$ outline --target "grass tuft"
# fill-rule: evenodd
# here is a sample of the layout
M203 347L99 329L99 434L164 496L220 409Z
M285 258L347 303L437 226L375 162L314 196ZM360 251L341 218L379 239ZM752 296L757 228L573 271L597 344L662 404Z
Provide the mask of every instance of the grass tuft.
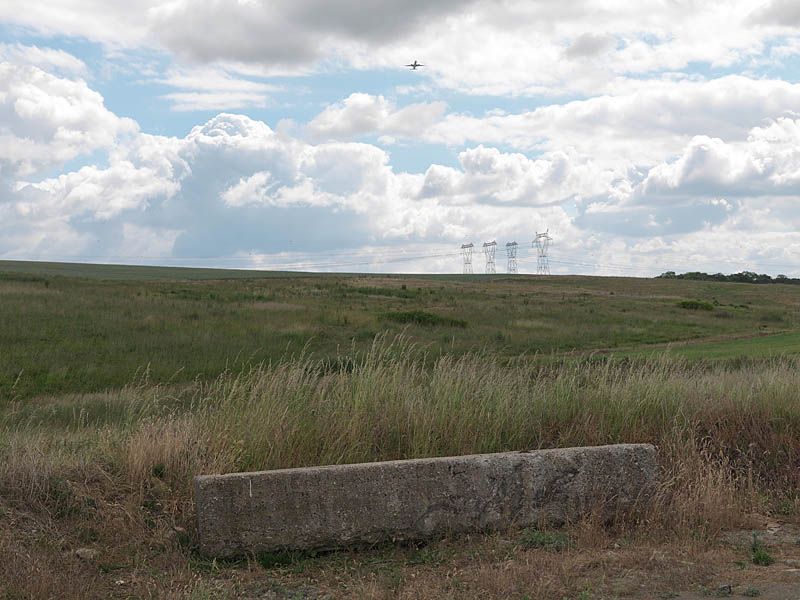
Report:
M685 300L678 302L678 306L685 309L692 310L699 310L710 311L714 310L714 305L710 302L703 301L699 300Z
M558 552L566 550L572 547L572 541L566 533L561 532L545 531L530 528L523 531L519 539L521 545L526 548L533 549L541 549Z
M383 313L382 317L384 320L402 324L413 324L426 327L433 327L437 326L467 328L467 320L465 320L441 316L436 314L420 310L414 310L410 311L400 311Z
M770 566L776 561L771 555L763 544L758 538L756 532L753 535L753 540L751 546L751 557L753 564L760 566Z

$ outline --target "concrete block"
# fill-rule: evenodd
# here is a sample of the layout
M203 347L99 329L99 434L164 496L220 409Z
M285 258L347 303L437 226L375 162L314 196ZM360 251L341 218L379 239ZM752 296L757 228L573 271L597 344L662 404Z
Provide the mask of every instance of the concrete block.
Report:
M499 529L545 522L556 524L578 519L589 511L599 510L606 519L629 509L653 490L657 475L656 454L651 444L627 444L619 445L501 453L316 467L195 477L195 496L200 550L208 556L225 557L285 549L329 548L394 540L420 540L436 534Z

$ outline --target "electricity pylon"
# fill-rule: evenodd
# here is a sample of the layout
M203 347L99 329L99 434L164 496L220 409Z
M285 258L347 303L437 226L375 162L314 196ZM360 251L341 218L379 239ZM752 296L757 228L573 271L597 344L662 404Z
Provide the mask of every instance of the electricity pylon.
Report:
M495 261L496 241L490 242L484 242L483 247L486 259L486 274L492 274L496 273Z
M507 260L507 272L510 274L518 274L517 254L517 250L518 244L514 241L506 244Z
M532 245L537 249L537 275L549 275L550 273L548 250L550 242L552 239L549 235L549 230L543 233L537 233Z
M467 244L462 244L461 249L463 260L463 274L473 274L472 260L472 256L474 244L471 243Z

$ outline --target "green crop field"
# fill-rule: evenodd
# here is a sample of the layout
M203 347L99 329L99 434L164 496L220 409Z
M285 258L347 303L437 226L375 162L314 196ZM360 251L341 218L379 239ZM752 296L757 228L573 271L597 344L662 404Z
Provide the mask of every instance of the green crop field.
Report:
M206 269L0 262L0 598L476 598L667 598L687 590L717 590L721 581L782 585L781 572L752 564L753 531L776 521L796 532L800 509L800 286L575 276L442 276L274 273ZM557 532L510 532L432 541L423 547L390 546L322 554L258 555L227 564L209 560L195 552L192 479L195 474L621 442L650 442L657 447L661 480L650 508L613 524L585 520ZM787 543L761 550L787 561L800 561L796 535ZM558 551L530 540L565 539ZM634 596L618 593L635 572ZM745 531L742 549L725 541Z

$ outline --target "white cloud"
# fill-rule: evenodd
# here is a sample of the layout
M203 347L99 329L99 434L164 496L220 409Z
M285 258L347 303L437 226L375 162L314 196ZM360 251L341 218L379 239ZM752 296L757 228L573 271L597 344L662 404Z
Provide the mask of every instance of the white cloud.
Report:
M345 139L371 134L420 138L425 136L425 132L432 124L441 119L447 106L444 102L418 103L408 105L400 109L384 97L361 93L354 93L340 103L328 107L310 121L306 129L314 140Z
M6 0L0 4L0 21L23 26L48 35L58 35L77 36L105 43L111 46L131 46L143 43L148 37L147 11L158 4L160 0L127 0L123 2L109 2L105 0L49 0L45 2L32 2L25 0Z
M222 68L199 67L191 69L172 70L158 82L180 90L162 96L172 103L172 111L214 111L240 109L251 107L264 107L268 105L270 94L280 89L278 86L233 76Z
M87 217L97 221L106 221L126 211L147 209L147 200L154 198L168 200L180 187L177 181L160 177L154 169L144 166L137 166L126 160L115 161L107 168L102 169L95 166L86 166L77 171L29 185L33 189L46 193L33 202L17 204L19 208L24 208L27 215L35 219L41 210L55 216L59 215L74 218Z
M570 148L604 163L651 164L679 151L692 136L701 134L731 140L744 139L752 127L762 124L765 120L790 114L800 103L800 85L777 80L756 80L738 75L707 81L651 81L623 86L617 93L560 104L547 105L524 113L478 117L456 114L449 115L426 131L425 140L453 145L469 143L499 143L524 150Z
M197 111L214 111L247 108L257 108L267 106L267 98L261 93L219 91L217 92L175 92L163 95L172 105L172 110L180 112Z
M240 115L221 114L182 138L137 135L110 155L108 168L90 167L35 183L17 185L7 202L0 204L5 238L0 253L33 256L47 248L70 247L68 254L119 255L136 247L135 236L146 232L159 252L188 260L198 256L260 256L259 261L297 247L307 254L337 248L402 244L457 248L463 241L512 240L529 245L533 230L548 228L558 238L563 270L591 270L596 263L604 274L664 271L687 257L678 253L678 240L690 240L695 252L706 251L705 261L736 259L757 261L755 250L727 256L726 251L749 226L780 233L794 247L800 247L790 226L799 222L794 201L798 177L798 122L784 118L752 130L746 141L726 143L712 138L694 138L679 158L657 165L642 175L627 175L602 168L573 153L553 152L534 159L480 145L459 154L460 169L432 165L424 175L397 173L389 166L387 154L373 145L354 143L310 144L276 132L265 124ZM635 256L623 265L612 259L602 241L608 236L624 249L628 239ZM751 196L726 199L727 190L743 184ZM433 267L457 262L438 259L411 263ZM703 238L712 234L718 246L709 249ZM772 253L771 259L788 260L790 254ZM569 204L577 205L577 217L568 216ZM779 213L774 206L786 194Z
M86 64L76 57L62 50L17 44L8 44L0 43L0 59L17 65L33 65L50 72L54 71L69 75L86 76L87 72Z
M646 0L632 4L623 0L558 2L554 0L460 1L453 0L396 2L381 0L366 3L355 0L285 0L224 2L220 0L139 0L123 3L108 3L97 0L53 0L44 4L12 2L0 5L0 20L47 33L73 35L103 42L108 48L131 47L163 48L194 64L233 65L259 73L307 73L312 70L344 67L397 69L415 57L428 66L414 76L448 88L476 94L547 94L602 93L621 78L686 70L696 63L726 68L762 57L774 41L790 45L799 35L794 2L777 0L756 8L751 0L713 0L687 3Z
M120 118L105 108L102 96L89 88L82 79L73 80L55 76L35 66L0 62L0 166L23 175L30 174L40 169L59 164L100 148L110 148L120 136L138 131L133 120Z
M785 194L796 196L800 190L800 121L788 118L781 118L763 127L754 128L746 141L727 143L720 139L701 136L693 138L679 158L672 162L660 164L651 169L635 195L646 198L677 194L701 196L757 196Z
M435 165L430 167L426 173L420 192L422 198L435 198L444 203L471 205L483 203L490 204L510 204L530 206L539 206L560 204L575 197L600 194L608 190L611 183L619 174L598 168L589 161L563 152L554 152L537 159L532 160L521 154L501 152L495 148L480 146L459 153L460 170Z
M703 251L708 261L799 258L797 198L800 180L800 124L790 112L800 99L797 86L785 82L732 77L708 81L666 80L644 83L616 82L608 95L511 115L498 111L477 118L444 114L444 104L434 102L400 107L383 96L353 95L324 111L306 127L307 141L243 115L222 113L180 138L142 134L134 122L113 115L83 80L53 75L34 65L5 62L0 67L0 186L0 254L14 257L146 255L150 252L176 258L297 255L369 246L456 247L466 240L530 243L533 231L550 227L563 258L572 256L571 269L591 269L574 257L609 266L615 262L608 252L632 249L636 256L617 269L646 269ZM369 135L464 145L456 168L432 164L423 175L397 172L381 147L347 140ZM228 76L224 70L175 70L164 79L187 93L271 93L259 82ZM96 163L54 177L44 170L98 150L107 152ZM786 248L737 247L750 226L755 240L774 234ZM449 258L436 257L412 263L442 269ZM536 156L502 150L497 145L538 152Z
M773 119L793 114L800 102L800 85L778 80L765 80L733 75L707 81L686 79L645 81L621 85L611 94L559 104L550 104L527 111L509 114L502 111L491 111L479 117L460 113L445 114L442 103L412 104L399 108L382 96L353 94L341 102L327 107L307 124L306 132L312 140L378 136L381 144L415 141L458 147L473 144L499 145L527 152L560 151L567 149L606 168L621 171L634 167L649 167L679 153L694 136L701 135L734 141L746 139L751 129Z

